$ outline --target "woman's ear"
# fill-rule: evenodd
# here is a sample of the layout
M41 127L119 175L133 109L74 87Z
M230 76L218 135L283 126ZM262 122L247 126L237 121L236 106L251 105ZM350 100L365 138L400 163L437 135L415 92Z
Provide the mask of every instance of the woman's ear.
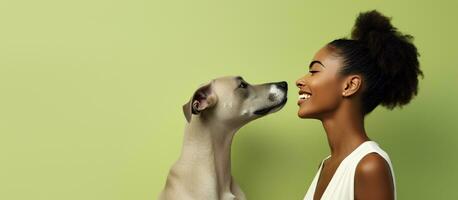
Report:
M359 75L351 75L347 77L344 82L344 86L342 94L343 97L348 97L353 95L359 91L361 87L362 81L362 77Z

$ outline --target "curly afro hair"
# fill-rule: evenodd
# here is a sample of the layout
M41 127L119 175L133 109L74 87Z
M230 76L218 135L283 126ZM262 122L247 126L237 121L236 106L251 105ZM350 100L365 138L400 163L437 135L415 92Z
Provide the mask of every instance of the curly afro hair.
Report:
M398 106L401 107L409 103L413 97L417 95L418 91L418 76L423 74L419 67L417 47L412 43L413 39L412 35L404 35L391 25L390 19L375 10L366 12L360 13L355 23L350 39L343 38L334 40L327 45L336 50L336 53L342 57L344 61L344 65L340 73L343 75L358 74L363 77L362 94L362 109L365 115L371 112L380 104L388 109L392 109Z

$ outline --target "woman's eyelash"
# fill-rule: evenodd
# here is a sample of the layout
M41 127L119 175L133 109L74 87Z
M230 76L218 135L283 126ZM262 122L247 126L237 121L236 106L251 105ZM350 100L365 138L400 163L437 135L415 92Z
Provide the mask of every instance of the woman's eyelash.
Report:
M319 72L320 71L311 70L308 72L313 73Z

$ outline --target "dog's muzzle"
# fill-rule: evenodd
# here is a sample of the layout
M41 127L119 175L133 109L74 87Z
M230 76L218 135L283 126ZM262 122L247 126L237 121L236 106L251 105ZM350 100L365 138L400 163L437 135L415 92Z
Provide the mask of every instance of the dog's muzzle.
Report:
M283 82L273 83L277 88L278 89L282 91L284 95L283 95L282 99L279 103L269 107L260 109L255 111L254 114L259 115L265 115L275 109L280 108L286 104L287 100L287 93L288 87L287 82L283 81L281 81ZM273 96L276 96L276 94L272 93L274 94L269 94L269 100L274 100Z

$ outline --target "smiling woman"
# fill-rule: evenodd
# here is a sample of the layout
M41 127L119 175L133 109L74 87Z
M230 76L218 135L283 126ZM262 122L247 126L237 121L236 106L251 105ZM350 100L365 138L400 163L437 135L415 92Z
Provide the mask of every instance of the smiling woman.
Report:
M302 118L313 118L321 121L326 132L331 151L331 155L324 159L305 196L305 200L320 199L338 199L342 200L365 199L396 199L396 191L394 174L390 159L387 153L379 147L377 143L369 139L364 128L364 117L380 104L390 109L407 104L417 94L418 86L418 76L423 74L419 67L417 48L411 42L412 37L398 32L390 23L389 19L375 10L358 15L351 39L337 39L328 44L317 52L309 66L309 74L297 80L296 85L300 89L298 103L299 107L298 116Z

